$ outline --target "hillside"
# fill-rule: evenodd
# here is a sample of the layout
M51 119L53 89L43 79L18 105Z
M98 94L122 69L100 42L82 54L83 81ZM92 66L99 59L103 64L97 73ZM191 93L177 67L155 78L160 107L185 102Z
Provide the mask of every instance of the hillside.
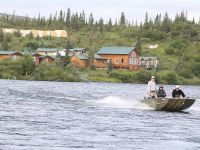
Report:
M151 70L149 74L157 74L160 83L175 84L175 83L186 84L200 84L200 24L194 21L189 21L184 12L177 14L174 20L168 17L167 12L163 17L158 14L154 20L148 18L148 12L146 14L144 23L139 25L135 21L135 24L130 24L130 21L126 21L124 13L122 13L118 22L114 22L110 19L107 23L102 18L96 22L92 15L87 19L84 12L79 13L71 13L69 8L67 12L61 12L55 15L51 15L47 18L39 16L34 19L26 18L18 18L10 19L5 16L7 15L0 15L0 28L11 27L23 29L40 29L49 30L60 29L67 30L68 34L68 38L53 38L49 37L45 38L33 38L30 34L26 37L22 37L17 32L12 35L0 33L0 49L7 50L16 50L20 51L27 50L34 50L38 47L60 47L64 48L79 47L85 47L89 49L91 54L95 53L100 48L104 46L136 46L140 49L143 56L157 56L160 60L160 65L158 70ZM150 44L159 44L159 47L155 49L149 49L145 46ZM95 71L97 75L99 73L102 78L109 77L105 72L102 76L102 71ZM96 75L92 71L87 74L95 76ZM116 76L116 81L120 81L122 80ZM127 71L122 71L125 75ZM121 71L115 71L116 73Z

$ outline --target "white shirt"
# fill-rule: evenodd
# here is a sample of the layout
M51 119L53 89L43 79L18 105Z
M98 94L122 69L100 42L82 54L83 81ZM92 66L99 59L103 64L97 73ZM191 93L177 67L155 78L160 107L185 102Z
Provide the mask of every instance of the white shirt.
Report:
M152 91L156 91L156 85L155 81L149 81L148 84L147 90L148 92Z

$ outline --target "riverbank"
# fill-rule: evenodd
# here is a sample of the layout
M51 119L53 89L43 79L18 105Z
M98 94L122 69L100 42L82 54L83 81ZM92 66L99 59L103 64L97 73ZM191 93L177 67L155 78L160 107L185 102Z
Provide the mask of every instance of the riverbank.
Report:
M171 84L194 85L200 85L200 79L194 76L194 77L188 79L180 76L175 72L164 70L166 71L147 70L143 70L131 71L123 69L115 69L111 70L103 69L98 69L92 68L94 69L84 68L76 68L71 65L65 66L65 67L56 62L52 64L42 63L36 66L33 62L32 59L27 56L22 59L16 61L6 60L0 62L0 78L3 79L27 80L43 81L74 82L86 82L84 81L101 82L124 83L133 83L146 84L151 76L152 75L156 75L156 82L159 84Z

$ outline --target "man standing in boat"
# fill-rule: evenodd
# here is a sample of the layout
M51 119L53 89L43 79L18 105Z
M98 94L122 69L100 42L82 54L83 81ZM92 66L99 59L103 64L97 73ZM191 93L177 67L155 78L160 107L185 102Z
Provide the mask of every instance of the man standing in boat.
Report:
M185 95L182 90L181 91L179 85L176 85L176 88L173 90L172 95L173 98L180 98L181 95L184 99Z
M150 81L148 83L148 89L147 87L149 97L152 98L156 98L157 96L156 91L156 87L155 76L152 76Z

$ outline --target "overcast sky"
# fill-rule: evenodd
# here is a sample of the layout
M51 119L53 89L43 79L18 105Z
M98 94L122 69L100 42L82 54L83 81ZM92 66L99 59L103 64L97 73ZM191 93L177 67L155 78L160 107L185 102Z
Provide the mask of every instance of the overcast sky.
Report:
M81 12L83 9L86 13L88 17L91 12L92 12L95 19L102 17L107 20L111 17L112 19L119 18L121 12L124 12L127 19L134 21L136 20L140 21L144 21L145 12L148 12L149 16L154 19L156 15L160 13L163 15L167 11L170 16L174 17L177 12L186 11L190 20L194 17L197 22L200 16L200 0L0 0L0 12L5 13L10 13L12 14L15 9L15 14L23 16L27 15L31 17L35 16L37 17L39 13L44 16L49 16L50 13L54 13L60 10L66 11L68 7L73 12Z

